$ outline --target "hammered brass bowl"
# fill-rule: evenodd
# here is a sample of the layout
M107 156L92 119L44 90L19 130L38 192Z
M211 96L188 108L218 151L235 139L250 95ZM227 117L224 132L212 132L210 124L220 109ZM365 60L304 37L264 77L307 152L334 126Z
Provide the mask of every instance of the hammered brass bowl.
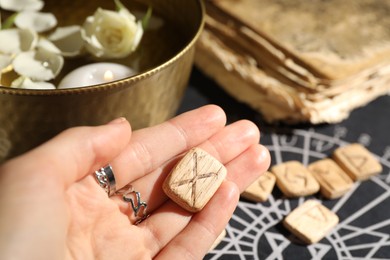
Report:
M14 89L0 85L0 162L26 151L36 146L67 128L82 125L96 125L103 124L117 117L124 116L130 121L133 129L144 128L161 122L173 116L178 108L188 82L193 63L194 45L202 29L204 20L204 8L201 0L123 0L121 1L129 10L146 8L149 4L153 9L153 16L161 18L164 22L163 29L153 30L146 30L141 43L136 52L126 59L112 62L126 63L137 62L141 72L134 76L121 80L109 83L87 87L68 89L44 90L34 90ZM57 18L60 26L82 24L86 17L93 14L98 6L109 10L114 8L114 1L100 0L77 1L59 0L45 0L44 12L52 12ZM74 67L82 65L86 60L70 60Z

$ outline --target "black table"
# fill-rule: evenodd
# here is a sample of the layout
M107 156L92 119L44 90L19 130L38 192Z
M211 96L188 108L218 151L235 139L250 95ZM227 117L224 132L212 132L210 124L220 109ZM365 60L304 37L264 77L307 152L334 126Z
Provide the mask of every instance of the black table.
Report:
M366 146L379 160L383 167L383 173L366 181L356 183L349 193L336 200L327 200L318 195L295 199L286 199L276 187L266 203L255 203L241 199L237 208L226 229L227 235L219 245L207 255L205 259L390 259L390 99L389 95L381 97L364 107L355 110L348 119L338 124L308 125L289 126L285 125L271 125L264 122L261 115L246 105L237 101L225 92L215 83L195 68L190 79L190 83L178 112L179 113L207 104L217 104L224 109L228 117L228 122L232 122L242 119L249 119L258 125L262 131L261 143L267 146L271 153L272 159L272 165L291 160L299 160L305 165L322 158L329 157L336 148L345 144L358 142ZM306 200L314 198L321 201L323 205L334 211L340 217L340 223L332 232L318 243L309 246L303 245L282 226L281 222L288 213Z

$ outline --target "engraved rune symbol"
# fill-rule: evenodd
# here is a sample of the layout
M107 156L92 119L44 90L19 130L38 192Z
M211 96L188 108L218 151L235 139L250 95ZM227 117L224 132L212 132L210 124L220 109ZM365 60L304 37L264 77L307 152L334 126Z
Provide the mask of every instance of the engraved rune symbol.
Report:
M326 169L316 168L314 168L313 171L319 175L323 182L324 181L330 188L335 189L336 189L336 186L342 184L339 182L343 182L347 184L348 184L348 180L345 175L340 172L340 171L333 169L333 172L330 167L328 165Z
M368 160L368 158L366 156L362 155L349 155L345 153L344 154L344 155L347 159L357 170L361 171L366 164Z
M217 173L211 172L199 175L198 168L198 154L195 152L193 155L192 160L193 164L192 171L192 178L184 180L182 180L176 183L173 184L177 186L177 187L188 184L191 184L191 196L192 204L195 205L197 191L196 190L196 184L198 180L205 179L217 175Z
M305 187L307 186L307 177L296 172L292 172L289 168L290 167L286 167L285 170L284 174L284 178L289 182L293 184L294 184Z
M262 179L258 182L258 186L259 185L261 189L265 191L266 189L265 183L270 182L268 181L272 181L271 177L267 175L264 175L263 179Z
M331 189L335 189L335 188L332 182L332 181L329 180L329 176L331 175L330 167L328 165L326 169L316 168L312 169L313 171L319 175L323 182L324 181ZM333 177L337 177L335 174ZM326 175L327 177L323 176ZM344 180L343 178L340 179ZM340 175L339 177L341 177Z

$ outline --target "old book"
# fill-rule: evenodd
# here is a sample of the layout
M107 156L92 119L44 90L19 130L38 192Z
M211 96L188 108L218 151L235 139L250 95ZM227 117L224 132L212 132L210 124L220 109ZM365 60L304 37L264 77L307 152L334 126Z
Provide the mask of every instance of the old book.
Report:
M380 63L389 63L388 58L390 54L390 31L388 27L390 23L390 2L378 0L350 0L310 1L300 0L286 1L264 0L211 0L211 4L240 21L246 26L251 28L259 34L264 36L281 50L299 59L304 65L323 77L329 79L343 79Z
M347 118L352 110L366 104L379 96L390 93L390 61L388 52L379 50L388 50L388 30L382 31L388 20L387 16L372 28L366 18L358 22L368 24L359 28L366 30L375 28L377 36L366 42L359 42L358 47L344 47L356 42L350 40L349 34L342 34L337 40L324 37L317 37L321 32L314 29L300 32L301 27L289 27L279 31L278 24L295 19L294 13L300 13L306 10L309 14L290 25L300 22L306 27L321 7L331 16L334 14L328 12L337 2L331 1L327 4L323 1L310 2L306 8L302 1L287 2L262 0L258 1L244 0L214 0L206 2L207 12L205 29L198 42L195 62L199 69L212 78L231 95L262 113L268 122L281 121L292 123L304 122L317 123L335 123ZM315 38L317 42L311 47L290 35L284 37L283 34L295 34L308 34L308 39ZM383 15L380 10L389 4L371 0L371 15ZM347 43L329 55L329 42L341 42L344 36ZM329 27L329 20L321 21L321 27L317 22L313 25L316 29ZM349 49L348 53L342 53L343 49ZM343 31L350 27L347 23ZM362 11L360 7L353 12ZM327 60L335 56L339 58ZM340 13L336 15L341 20ZM275 20L263 20L267 18ZM259 7L265 5L264 9Z

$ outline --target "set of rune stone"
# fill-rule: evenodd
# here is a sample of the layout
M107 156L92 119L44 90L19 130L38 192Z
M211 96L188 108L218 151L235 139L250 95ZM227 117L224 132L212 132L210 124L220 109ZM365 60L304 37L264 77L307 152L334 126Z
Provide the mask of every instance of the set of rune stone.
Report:
M330 158L321 159L310 164L306 167L301 163L297 161L289 161L274 166L253 183L242 193L242 197L255 202L263 202L267 200L273 189L276 184L283 194L288 198L294 198L312 195L319 191L324 198L329 199L335 199L340 197L350 190L355 181L363 181L368 179L372 176L382 172L382 166L370 152L362 145L355 143L336 149ZM338 224L339 220L336 214L324 206L317 200L308 200L288 214L283 223L288 230L305 243L310 244L318 242Z
M310 164L306 167L298 161L289 161L274 166L255 181L241 194L242 197L255 202L265 202L273 190L275 183L287 198L294 198L311 195L320 192L325 199L335 199L340 197L350 190L355 181L362 181L366 180L382 171L382 166L370 152L363 146L359 144L351 144L336 149L331 158L321 159ZM217 160L206 152L198 148L194 148L189 151L177 164L164 181L163 190L172 200L185 209L193 213L201 211L217 190L225 178L227 173L225 167ZM283 222L284 226L305 243L310 244L320 241L333 228L338 224L339 220L336 214L331 211L316 200L310 199L289 213ZM214 244L212 249L222 240L226 233L225 229Z

